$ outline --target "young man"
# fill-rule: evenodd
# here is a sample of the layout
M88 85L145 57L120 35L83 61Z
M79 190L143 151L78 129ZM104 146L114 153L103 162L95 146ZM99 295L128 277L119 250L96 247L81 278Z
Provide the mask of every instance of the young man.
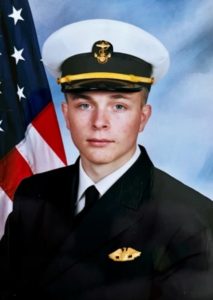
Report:
M62 108L66 123L74 142L81 156L74 165L34 176L23 181L17 190L14 202L14 209L8 219L5 234L0 245L1 284L0 291L1 299L39 299L43 296L47 299L62 299L103 300L107 299L180 300L213 300L213 239L212 235L213 209L211 201L153 166L144 148L136 145L138 134L143 130L151 114L151 108L147 101L148 93L153 82L157 82L167 71L169 63L168 52L160 42L141 29L129 24L110 20L88 20L69 25L54 33L45 43L43 53L43 61L58 79L66 98Z

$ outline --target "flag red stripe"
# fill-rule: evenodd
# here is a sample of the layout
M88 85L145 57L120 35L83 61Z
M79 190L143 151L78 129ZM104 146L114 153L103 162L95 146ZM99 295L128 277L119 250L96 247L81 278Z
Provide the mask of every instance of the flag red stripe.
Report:
M53 104L54 103L49 103L36 117L32 122L33 126L37 129L40 134L49 145L52 149L59 157L64 163L66 165L67 163L65 154L64 149L64 148L60 146L64 143L62 143L62 139L61 137L58 123L56 122L57 118Z
M16 148L27 162L31 168L34 174L47 171L48 170L57 168L65 166L64 165L64 164L57 154L55 152L50 146L43 138L35 127L31 124L30 124L27 129L25 138L16 146Z
M0 184L2 188L8 196L8 197L12 199L15 191L18 185L23 178L32 175L32 172L29 166L25 160L21 155L15 147L11 152L10 152L1 160L0 164L1 184Z

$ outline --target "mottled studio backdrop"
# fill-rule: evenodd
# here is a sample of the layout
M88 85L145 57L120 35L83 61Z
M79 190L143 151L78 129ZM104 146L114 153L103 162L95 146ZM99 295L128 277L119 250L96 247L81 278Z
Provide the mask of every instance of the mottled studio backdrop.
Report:
M39 40L40 46L52 32L69 23L90 18L105 18L121 20L132 23L139 26L153 34L163 42L170 52L171 56L171 67L165 78L152 88L149 100L153 108L153 114L144 132L140 135L139 140L147 149L155 165L204 194L213 199L213 0L207 0L100 0L29 0L34 18ZM70 163L76 159L77 153L74 147L70 142L69 134L64 125L60 109L60 104L63 99L59 86L48 76L64 141L66 153ZM52 51L60 51L60 44L58 49Z

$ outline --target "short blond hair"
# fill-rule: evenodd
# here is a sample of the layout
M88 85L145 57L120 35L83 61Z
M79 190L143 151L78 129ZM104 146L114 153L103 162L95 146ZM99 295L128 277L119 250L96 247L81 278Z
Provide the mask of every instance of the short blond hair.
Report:
M148 100L149 92L149 90L145 87L144 86L141 90L142 98L142 105L146 104Z

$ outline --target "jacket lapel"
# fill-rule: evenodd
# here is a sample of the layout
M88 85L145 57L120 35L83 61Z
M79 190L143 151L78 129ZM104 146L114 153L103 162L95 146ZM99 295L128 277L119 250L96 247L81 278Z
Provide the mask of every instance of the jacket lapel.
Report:
M72 267L72 265L86 256L88 256L99 248L105 243L126 229L140 218L142 217L141 208L142 204L149 199L150 186L151 182L151 175L153 166L146 153L145 149L141 147L141 155L137 161L97 202L85 216L80 224L71 231L61 247L56 258L52 262L48 268L43 279L43 283L46 283L52 280L63 272Z

